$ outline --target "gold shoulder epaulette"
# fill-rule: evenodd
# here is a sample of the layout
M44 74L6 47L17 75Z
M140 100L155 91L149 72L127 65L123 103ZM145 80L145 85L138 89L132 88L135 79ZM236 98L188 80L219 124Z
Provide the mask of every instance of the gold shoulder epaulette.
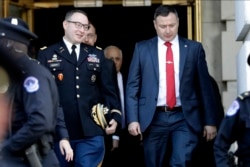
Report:
M102 50L102 48L98 46L96 46L97 49Z
M40 48L40 50L43 50L47 48L47 46L43 46L45 47Z
M249 91L245 91L247 92L244 92L238 96L239 98L239 99L243 100L248 97L250 97L250 92Z

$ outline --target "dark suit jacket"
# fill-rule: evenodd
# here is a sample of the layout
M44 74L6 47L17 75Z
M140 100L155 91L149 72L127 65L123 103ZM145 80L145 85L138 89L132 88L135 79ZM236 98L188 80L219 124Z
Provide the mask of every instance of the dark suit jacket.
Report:
M215 106L213 98L213 93L205 58L205 53L201 43L183 38L179 37L180 57L179 67L180 97L184 116L187 122L191 127L191 128L197 132L202 132L204 125L216 125L216 114L213 107ZM158 38L154 36L154 38L136 43L132 60L130 66L126 90L126 105L127 119L128 123L136 121L139 122L142 132L148 127L152 120L155 112L159 88L159 69L157 43Z
M105 60L103 51L91 46L85 44L81 44L80 49L80 53L78 61L76 62L67 49L67 48L63 41L59 42L43 50L40 50L38 54L38 60L50 70L54 77L58 87L60 98L60 103L63 108L64 116L70 139L82 139L83 137L90 136L103 135L103 130L95 123L91 117L91 110L94 105L100 102L103 103L102 97L105 97L108 104L111 110L116 109L120 111L120 105L117 94L116 87L108 70L105 70ZM121 115L117 113L113 113L112 116L116 121L121 122Z

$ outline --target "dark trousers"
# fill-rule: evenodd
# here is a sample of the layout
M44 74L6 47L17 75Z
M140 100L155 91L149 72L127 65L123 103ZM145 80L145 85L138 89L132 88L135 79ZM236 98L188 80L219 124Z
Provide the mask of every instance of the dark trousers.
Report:
M201 138L199 141L198 149L197 154L196 163L200 163L199 162L201 163L196 165L198 167L202 166L203 167L216 167L215 161L213 148L214 140L210 141L206 141L206 139L205 138Z
M10 155L6 157L1 157L0 160L0 166L3 167L30 167L30 164L24 154L23 157L19 156L12 156ZM56 156L54 151L52 150L46 155L42 156L42 160L41 162L43 167L60 167L59 162Z
M191 130L187 124L181 111L163 112L156 111L156 113L149 127L143 135L144 139L143 143L144 149L145 165L148 167L163 167L163 165L167 166L176 167L193 167L193 158L194 152L197 147L198 140L198 136Z
M105 144L106 148L104 160L102 166L103 167L144 167L144 159L142 142L140 140L139 136L137 137L133 136L129 134L127 128L126 128L121 131L119 138L120 136L119 143L119 147L116 149L111 151L112 145L112 136L110 135L106 136L105 139Z
M1 156L0 161L0 166L3 167L30 167L29 163L28 162L25 158L18 157L14 157L2 158Z

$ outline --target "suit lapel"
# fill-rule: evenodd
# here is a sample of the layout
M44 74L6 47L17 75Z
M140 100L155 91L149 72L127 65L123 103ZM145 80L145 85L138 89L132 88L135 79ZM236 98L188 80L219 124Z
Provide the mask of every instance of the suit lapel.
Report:
M159 79L159 71L158 67L159 69L158 54L158 49L157 45L158 45L157 37L155 37L148 43L150 44L146 47L151 48L150 52L151 60L152 58L153 67L155 75L157 78L158 81Z
M180 82L183 74L184 68L184 64L185 64L188 51L188 45L183 38L179 37L179 42L180 56L179 65L180 75L179 73L180 80Z

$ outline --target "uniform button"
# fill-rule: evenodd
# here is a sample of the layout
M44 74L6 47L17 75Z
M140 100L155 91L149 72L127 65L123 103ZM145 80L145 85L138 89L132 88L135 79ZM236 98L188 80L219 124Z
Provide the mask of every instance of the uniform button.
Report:
M76 68L77 72L79 69L77 66Z
M56 71L55 67L54 69L53 67L53 71Z
M77 94L77 98L80 98L80 96L81 95Z
M77 81L79 78L79 76L76 76Z
M76 88L79 89L79 85L76 85Z

